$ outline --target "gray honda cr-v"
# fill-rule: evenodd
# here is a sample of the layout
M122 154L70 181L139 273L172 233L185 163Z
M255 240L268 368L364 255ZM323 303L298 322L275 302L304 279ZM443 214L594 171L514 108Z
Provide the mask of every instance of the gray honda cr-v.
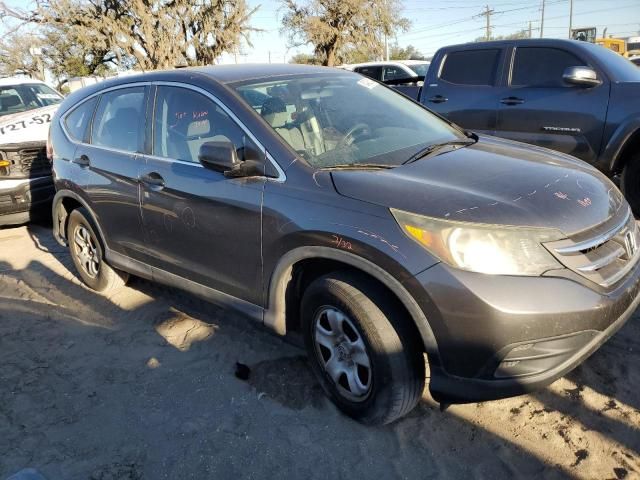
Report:
M316 67L263 65L187 69L119 78L80 90L64 100L52 124L50 138L57 195L54 201L54 234L70 251L80 278L98 292L123 286L129 273L176 286L240 310L277 333L305 343L313 369L326 392L344 412L366 423L387 423L409 412L421 397L425 380L425 353L430 367L430 391L443 403L485 400L520 394L546 385L575 367L624 324L639 303L638 231L629 207L615 186L595 169L571 157L543 149L463 131L383 85L353 73Z

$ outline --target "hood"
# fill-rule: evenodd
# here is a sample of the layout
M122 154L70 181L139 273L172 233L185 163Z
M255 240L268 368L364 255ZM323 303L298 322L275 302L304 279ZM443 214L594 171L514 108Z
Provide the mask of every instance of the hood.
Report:
M432 217L476 223L554 228L569 235L591 228L605 221L626 207L626 201L612 182L594 168L575 158L542 148L490 137L480 137L479 141L473 145L419 160L410 164L387 170L352 170L331 172L335 187L341 195L376 204Z
M49 106L30 110L0 117L0 145L37 141L46 141L48 134L50 123L59 105L51 105Z

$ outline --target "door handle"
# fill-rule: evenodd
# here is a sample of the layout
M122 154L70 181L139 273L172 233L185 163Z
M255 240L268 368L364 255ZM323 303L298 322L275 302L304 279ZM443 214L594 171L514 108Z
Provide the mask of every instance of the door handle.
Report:
M89 157L85 154L83 154L78 157L74 158L75 159L71 162L78 165L82 167L86 167L90 166L90 161Z
M429 102L434 103L443 103L448 101L448 98L445 97L441 95L437 95L428 99Z
M159 173L155 172L150 172L140 176L139 179L140 181L148 186L152 189L157 190L161 190L165 186L165 182L163 178Z
M507 97L500 100L500 103L507 105L516 105L525 103L524 99L516 97L510 96L511 97Z

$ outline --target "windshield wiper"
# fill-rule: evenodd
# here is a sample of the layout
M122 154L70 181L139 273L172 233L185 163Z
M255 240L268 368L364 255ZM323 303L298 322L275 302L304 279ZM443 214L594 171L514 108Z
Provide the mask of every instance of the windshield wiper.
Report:
M351 164L340 164L328 166L323 168L323 170L330 170L335 169L339 170L358 169L390 169L395 167L392 165L376 164L358 163Z
M476 140L454 140L430 145L420 150L412 156L406 161L402 164L408 164L433 154L441 150L445 147L452 146L467 146L476 143Z

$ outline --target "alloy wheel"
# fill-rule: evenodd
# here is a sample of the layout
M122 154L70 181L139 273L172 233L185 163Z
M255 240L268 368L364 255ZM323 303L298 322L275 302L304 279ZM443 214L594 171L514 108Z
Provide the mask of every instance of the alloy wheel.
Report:
M82 225L78 225L75 230L73 237L75 245L75 251L80 264L85 273L92 278L96 278L99 272L100 264L100 256L95 239L86 227Z

